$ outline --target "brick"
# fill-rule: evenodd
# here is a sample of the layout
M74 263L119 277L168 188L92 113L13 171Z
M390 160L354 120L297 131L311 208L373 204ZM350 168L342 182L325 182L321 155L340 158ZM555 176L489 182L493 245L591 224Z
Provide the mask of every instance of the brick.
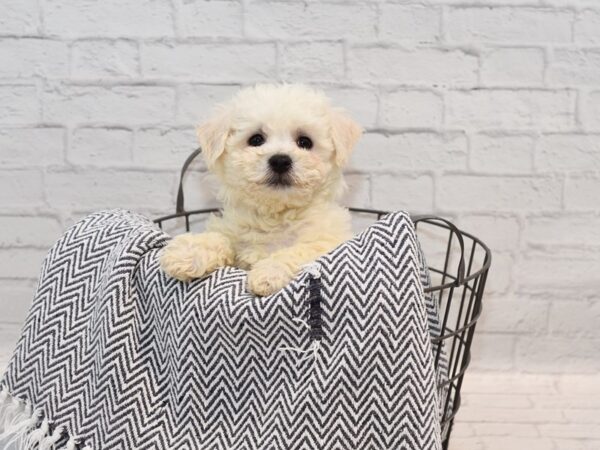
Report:
M0 370L2 371L8 365L9 361L13 354L15 346L20 336L22 329L22 324L8 323L2 323L0 326Z
M544 81L544 73L545 59L543 49L525 48L500 48L488 51L482 54L481 69L481 80L485 85L498 86L536 86L543 85Z
M562 376L559 376L556 382L556 386L559 393L571 396L572 394L581 395L600 394L600 384L598 384L598 374L582 375L576 375L566 374ZM589 416L588 420L582 420L585 422L594 422L600 419L600 415L593 418ZM583 412L584 410L571 409L573 416L577 415L579 412Z
M440 126L443 118L443 101L441 96L437 93L426 91L396 91L398 92L383 93L381 99L380 118L380 122L383 127L388 129L415 128L435 128Z
M485 370L504 371L512 369L514 365L514 357L515 337L511 335L497 334L488 334L478 333L475 337L472 344L471 353L472 360L470 366L470 370ZM475 421L462 411L461 420L468 422ZM490 413L490 417L487 421L485 416L476 421L486 422L495 420L490 419L494 416ZM502 411L499 409L494 409L493 411Z
M573 423L569 424L556 424L540 425L540 431L544 436L566 438L591 438L600 439L600 427L596 424L584 424Z
M35 86L27 85L0 85L0 123L7 124L17 124L37 122L40 118L41 110Z
M600 362L598 358L599 339L579 339L575 340L571 337L537 337L520 336L518 340L516 350L516 364L521 370L534 372L553 373L597 373L600 369ZM557 408L564 409L568 402L564 397L554 402ZM539 406L549 411L548 407L540 403ZM598 402L597 395L595 399L586 399ZM548 397L544 401L549 401Z
M72 77L83 79L122 78L133 78L138 76L140 71L138 44L132 41L122 40L84 40L75 42L72 47Z
M452 442L450 445L450 450L485 450L484 445L480 437L455 437L453 432L452 435Z
M472 0L467 4L474 6L485 6L490 7L495 6L522 5L531 6L532 3L531 0ZM466 4L464 0L441 0L440 4L441 3L449 5L456 5L463 6ZM552 3L553 0L546 0L545 3ZM555 0L563 3L565 2L562 0Z
M534 148L534 140L532 136L522 135L490 134L480 133L472 136L471 140L470 161L470 166L472 170L482 173L521 174L531 173L532 171Z
M29 35L38 34L40 30L40 23L39 2L36 0L3 0L2 5L2 13L0 16L0 35Z
M518 90L490 89L471 91L450 91L446 97L446 121L448 126L456 127L510 129L544 129L557 130L572 129L575 124L575 93L567 90Z
M597 6L597 3L593 0L545 0L543 3L548 6L560 8L568 8L572 10L581 10L587 7Z
M117 86L111 87L89 86L62 85L46 90L43 96L45 120L73 123L97 122L114 124L121 126L128 124L141 124L162 122L171 120L174 116L175 104L175 93L173 89L168 87L148 86Z
M573 86L586 85L595 85L600 75L600 51L592 49L555 49L547 70L547 79L549 83L557 85Z
M589 171L600 170L600 135L596 134L548 134L540 137L536 145L536 151L535 166L538 171L556 172L575 171Z
M181 122L192 125L196 125L209 118L213 111L214 106L227 100L232 97L234 93L241 88L237 85L216 85L194 84L180 84L178 90L177 120Z
M356 46L350 48L348 59L348 68L351 79L370 82L384 82L415 85L433 85L468 86L477 84L478 61L476 56L457 50L419 49L415 51L401 48L368 46Z
M130 130L117 128L78 128L73 131L71 141L68 157L69 161L77 165L94 166L130 165L132 161L131 152L132 154L133 134Z
M556 395L558 392L555 385L556 377L546 374L536 374L516 373L512 372L506 373L491 373L468 371L465 376L465 379L462 390L463 393L496 394L506 395L507 391L511 394L538 394L545 397Z
M430 175L421 175L402 173L392 175L385 174L374 176L372 180L372 199L373 207L377 209L390 210L404 210L412 213L419 212L430 212L433 208L433 181Z
M486 450L504 450L514 448L525 448L529 450L547 450L553 448L552 440L545 437L524 437L520 436L516 437L483 437L482 440Z
M173 35L173 16L170 2L154 0L131 0L127 1L111 0L99 2L94 0L82 0L75 3L69 0L49 0L44 3L44 18L45 30L49 35L71 37L156 37L160 38Z
M466 168L467 152L467 144L466 137L461 133L448 133L440 134L429 132L406 132L399 134L393 134L367 133L361 138L351 160L351 167L357 170L365 171L398 170L432 170L441 168L445 170L462 169Z
M436 204L440 207L449 210L475 211L479 212L486 211L550 211L559 209L561 205L562 181L553 178L520 176L508 178L497 176L481 176L447 175L440 178L437 188L437 195Z
M589 128L600 129L600 91L594 91L587 94L582 94L582 100L581 98L582 108L582 120L585 126Z
M325 86L323 89L334 105L345 109L352 118L365 128L374 126L377 119L378 101L377 94L371 90L358 88L354 87L350 88L343 88L329 87Z
M564 421L562 411L558 409L524 408L479 408L475 409L467 408L460 410L460 419L465 422L498 423L544 424L545 423L560 423ZM504 447L507 448L520 448L514 446Z
M402 5L382 3L380 7L379 24L379 35L380 39L397 41L402 40L422 42L437 42L441 36L441 8L435 6L413 5Z
M474 430L473 425L460 422L454 422L452 429L452 438L453 442L458 438L470 437L474 436Z
M564 411L571 409L583 409L592 410L600 407L600 396L596 395L590 395L591 392L565 395L567 394L561 392L559 395L546 396L534 395L530 396L531 401L536 407L545 408L560 408ZM588 378L594 378L597 384L598 378L598 372L593 372L586 374L578 374L573 371L571 372L566 372L563 376L574 377L586 376ZM581 341L574 341L571 337L571 343L575 342L579 343ZM589 424L594 422L588 421Z
M281 60L281 75L283 79L290 81L318 81L327 80L332 81L344 78L344 65L343 44L335 42L303 42L297 43L283 44L280 60Z
M348 188L344 194L342 201L342 204L354 207L358 207L367 208L371 206L371 179L370 175L354 174L345 175L345 180Z
M0 172L0 204L5 208L29 207L40 206L43 202L43 185L41 173L35 170L5 170Z
M593 337L597 334L598 326L600 319L600 301L596 300L579 301L578 302L568 301L563 302L557 301L552 302L550 309L549 320L549 326L550 332L563 335L568 334Z
M144 167L171 168L175 170L179 169L190 153L198 146L194 128L174 129L145 128L137 131L133 158L136 166ZM202 157L199 155L190 168L199 168L205 170L205 168Z
M36 288L35 284L30 281L24 280L8 280L4 279L0 285L0 309L3 313L2 322L7 323L22 325L30 308ZM4 326L1 324L0 329Z
M556 245L600 247L600 228L597 223L597 217L593 215L565 215L561 213L557 215L531 217L527 218L526 224L523 233L523 239L525 243L536 246L545 245ZM567 232L559 231L561 230L568 230Z
M596 414L590 414L590 409L565 409L564 414L567 420L577 423L589 423L600 424L600 417ZM593 377L596 384L597 384L599 380L598 376Z
M512 448L506 438L506 437L510 437L513 443L519 445L523 445L523 440L518 438L530 438L540 436L536 426L531 424L507 423L483 423L477 425L477 435L487 437L498 436L503 438L490 440L496 448ZM499 447L500 441L508 446L506 447ZM526 439L526 441L533 441L539 445L539 441L530 439Z
M514 270L519 273L518 288L523 291L537 293L546 293L550 291L557 293L559 290L580 299L586 292L592 293L598 290L598 274L600 270L600 261L596 256L595 252L588 253L578 250L568 251L564 248L554 250L550 248L547 250L531 251L520 258ZM573 280L577 280L577 292L573 293Z
M508 296L508 298L504 299L491 296L491 298L486 291L483 302L483 311L478 323L478 330L491 333L505 333L526 334L539 333L547 331L548 314L550 303L545 300L537 300L532 298ZM493 265L490 271L490 279L496 273L496 253L493 256Z
M365 213L352 213L352 230L354 234L359 234L374 223L377 219L376 215ZM349 203L347 200L344 204L348 206L354 206L356 203Z
M223 83L228 82L238 82L263 81L272 79L276 73L275 62L276 58L274 44L268 43L244 44L216 44L212 43L200 44L180 44L176 45L162 44L147 44L142 46L142 71L145 77L174 78Z
M566 210L576 211L599 211L600 205L600 178L586 177L577 177L573 176L568 178L566 182L564 198Z
M375 5L367 4L348 3L340 4L320 2L303 3L299 2L257 2L253 1L247 5L245 13L245 32L248 37L271 38L291 38L296 39L300 36L308 36L312 39L330 38L335 39L347 38L359 40L376 38L376 21L377 13ZM347 25L351 23L351 28Z
M60 236L62 228L57 218L37 216L33 217L29 216L0 216L0 247L18 247L27 246L45 249L49 248Z
M571 30L573 18L573 12L565 10L556 10L548 8L527 8L489 7L461 7L451 8L445 18L445 35L448 40L458 42L489 42L544 43L571 42L572 36Z
M493 252L493 268L490 269L486 284L485 291L486 295L506 292L511 285L512 274L512 270L514 266L514 258L509 253L501 253L494 249ZM478 258L474 264L474 267L482 267L483 263L483 260ZM513 319L518 321L519 317L513 317ZM515 310L511 312L515 315Z
M10 248L6 249L0 248L0 278L23 279L28 279L33 280L38 278L41 270L41 265L46 255L46 250L26 248Z
M583 375L575 375L567 374L557 378L556 384L558 392L569 395L573 394L580 395L600 394L599 374ZM600 415L593 418L587 418L586 422L590 420L593 421L600 419ZM572 410L573 414L577 414L577 410Z
M65 141L65 131L61 128L48 127L46 128L0 128L0 166L12 166L16 167L23 166L43 166L51 164L59 164L63 162L63 158Z
M591 9L585 9L587 10L580 11L575 21L574 28L574 38L576 43L587 45L595 45L600 44L600 11ZM593 3L595 7L597 4Z
M490 215L476 214L471 214L461 215L456 224L460 229L475 235L494 251L513 251L519 247L520 227L519 221L514 217L503 216L495 213Z
M532 407L532 403L526 395L518 394L496 393L492 394L488 393L466 393L462 390L462 402L461 407L470 408L474 409L483 407L488 408L515 408L519 409L523 408L527 409ZM480 426L484 424L479 424L476 430L481 430Z
M242 35L243 24L242 23L242 3L238 1L202 1L186 0L179 4L177 9L178 25L178 32L181 36L188 37L238 37Z
M215 177L206 172L190 171L190 173L186 175L183 186L185 195L185 207L187 210L191 210L218 206L220 202L217 201L215 197L215 193L218 189L219 184ZM174 210L174 207L169 208Z
M74 172L60 170L46 173L46 190L49 204L54 208L66 209L80 208L84 206L90 210L96 210L104 208L129 208L138 211L142 208L153 208L164 211L170 211L174 202L174 174L170 173L145 172L137 171L89 170Z
M43 39L0 39L0 77L9 78L19 78L41 76L48 78L60 78L68 76L69 61L68 48L67 43Z
M593 440L587 439L583 440L577 439L569 439L555 438L553 440L557 449L572 450L596 450L600 448L600 440Z

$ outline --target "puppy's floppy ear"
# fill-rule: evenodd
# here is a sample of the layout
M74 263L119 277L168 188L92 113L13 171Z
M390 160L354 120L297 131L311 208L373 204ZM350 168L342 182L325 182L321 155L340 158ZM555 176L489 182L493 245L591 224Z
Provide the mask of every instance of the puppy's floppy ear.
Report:
M197 127L196 131L202 152L204 158L209 169L213 168L219 158L223 153L225 149L225 144L230 132L230 113L225 109L220 109L213 118Z
M331 134L335 150L335 161L338 166L343 167L348 161L351 153L355 145L362 134L363 129L341 109L335 108L331 110Z

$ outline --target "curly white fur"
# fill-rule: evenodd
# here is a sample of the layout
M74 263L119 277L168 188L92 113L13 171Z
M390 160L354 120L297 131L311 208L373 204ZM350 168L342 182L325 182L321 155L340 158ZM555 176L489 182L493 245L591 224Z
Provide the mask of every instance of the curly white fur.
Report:
M232 264L248 270L248 288L257 295L268 295L284 287L302 267L335 247L351 236L350 219L347 210L335 203L344 187L342 170L362 132L361 128L341 110L332 107L323 92L301 85L258 85L241 90L230 102L220 106L213 119L198 128L198 136L207 166L221 182L220 198L223 203L223 217L212 216L205 233L182 235L174 238L161 253L161 266L166 273L180 280L199 278L221 266ZM293 160L289 175L290 186L275 186L268 182L273 176L267 160L274 154L286 154ZM265 137L265 143L259 146L250 146L247 139L258 133ZM297 142L300 135L309 137L313 143L312 149L301 148Z

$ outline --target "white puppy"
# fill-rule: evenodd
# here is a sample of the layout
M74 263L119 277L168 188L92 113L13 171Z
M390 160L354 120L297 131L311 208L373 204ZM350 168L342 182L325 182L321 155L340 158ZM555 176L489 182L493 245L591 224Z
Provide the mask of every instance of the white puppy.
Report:
M342 170L362 132L361 128L342 111L331 107L324 93L304 85L259 85L241 90L229 103L220 106L213 119L198 128L198 137L208 169L215 174L221 183L220 198L223 204L222 217L212 216L208 223L206 232L199 234L183 234L172 239L160 255L161 266L167 274L184 281L201 277L224 265L233 265L248 270L248 286L250 291L261 296L272 294L287 285L303 266L331 250L351 236L350 216L347 210L335 203L344 187Z

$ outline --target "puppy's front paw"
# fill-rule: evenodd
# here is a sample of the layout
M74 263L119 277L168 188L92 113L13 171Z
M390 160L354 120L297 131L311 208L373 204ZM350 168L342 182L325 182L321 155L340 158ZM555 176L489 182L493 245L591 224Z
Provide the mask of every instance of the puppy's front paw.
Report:
M251 292L259 296L268 296L278 291L287 285L293 279L293 274L287 266L277 260L267 258L256 263L248 273L248 287Z
M220 233L210 232L199 234L183 234L172 239L162 251L160 257L160 265L164 272L170 276L182 281L188 281L195 278L199 278L219 267L225 266L233 263L234 255L232 247L228 238Z

